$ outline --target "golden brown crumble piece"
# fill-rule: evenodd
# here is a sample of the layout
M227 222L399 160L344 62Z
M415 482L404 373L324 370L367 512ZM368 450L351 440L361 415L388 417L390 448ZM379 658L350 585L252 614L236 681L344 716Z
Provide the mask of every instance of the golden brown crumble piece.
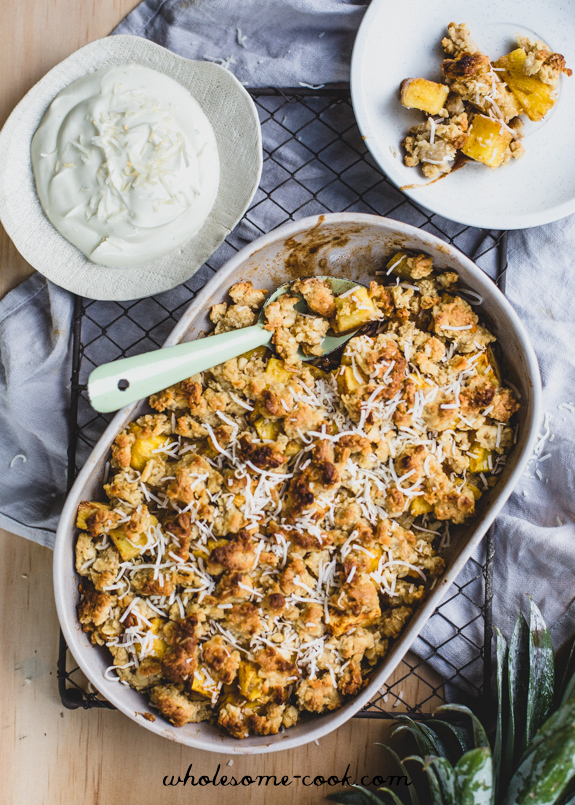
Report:
M517 33L517 45L526 52L526 57L523 63L523 73L527 76L535 77L551 87L556 88L562 73L570 77L573 71L566 67L565 57L560 54L555 53L543 42L539 40L532 40L526 36Z
M179 727L187 723L196 723L212 719L211 709L207 700L191 700L175 685L159 685L153 688L150 693L150 701L174 726Z
M91 582L83 580L80 585L80 591L82 598L78 606L79 619L84 631L89 632L93 630L89 627L102 625L106 620L113 604L115 600L113 596L107 593L97 590Z
M461 113L436 124L429 119L424 123L411 129L403 144L406 154L404 161L409 168L421 163L424 175L428 178L435 178L444 173L449 173L452 169L457 152L465 143L467 138L468 118L466 113Z
M263 289L258 289L254 288L251 282L244 282L235 283L230 289L228 293L236 305L245 305L254 310L258 310L262 307L268 292Z
M240 653L236 650L230 650L230 648L225 642L222 636L216 636L204 642L202 647L203 659L208 668L213 674L215 679L219 680L224 684L230 684L235 680L240 663Z
M299 685L297 690L298 702L300 709L318 713L336 709L343 703L341 695L333 683L331 676L327 672L320 677L313 679L305 680Z
M217 321L215 331L216 334L254 325L257 319L257 315L248 305L234 305L228 305L224 311L221 305L217 306L218 310L213 314Z
M326 281L322 279L314 277L297 280L292 286L294 292L302 294L310 310L315 313L328 319L332 318L335 313L335 297L330 287Z
M285 293L280 295L277 299L269 303L266 307L265 311L266 321L265 328L272 331L282 328L288 330L295 324L297 313L295 307L299 301L298 297Z
M449 55L456 56L463 53L475 54L480 50L472 38L468 27L465 23L457 24L452 22L447 26L448 36L443 39L441 43L445 51Z

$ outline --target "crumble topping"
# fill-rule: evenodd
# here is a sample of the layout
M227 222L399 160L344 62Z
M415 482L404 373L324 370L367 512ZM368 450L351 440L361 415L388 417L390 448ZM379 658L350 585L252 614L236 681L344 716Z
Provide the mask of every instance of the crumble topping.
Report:
M299 360L291 347L283 360L261 347L149 397L150 410L118 434L112 447L110 478L102 486L108 501L85 501L79 505L76 568L81 578L78 617L94 645L107 647L113 660L105 675L146 694L153 705L176 726L205 720L217 723L232 736L269 735L296 724L303 712L320 713L338 708L367 684L378 662L398 637L446 565L440 553L451 542L450 525L467 522L483 492L496 484L514 442L513 416L519 407L515 393L502 382L492 346L495 339L457 289L457 273L435 271L427 255L398 252L381 273L386 284L372 282L369 289L335 298L323 279L298 279L292 290L303 295L312 311L305 319L314 335L338 320L367 323L367 329L351 338L339 353L311 364ZM263 304L265 293L242 281L230 289L231 304L216 304L211 313L217 329L245 326ZM308 334L298 342L298 319L289 294L282 295L267 314L268 326L312 351L316 345Z

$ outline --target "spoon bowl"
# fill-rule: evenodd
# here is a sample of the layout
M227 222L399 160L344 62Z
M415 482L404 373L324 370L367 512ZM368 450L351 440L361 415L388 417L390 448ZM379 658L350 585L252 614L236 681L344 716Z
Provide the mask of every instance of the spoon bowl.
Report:
M92 408L103 413L114 411L175 384L193 375L206 370L260 346L272 348L273 331L265 329L265 308L285 292L295 293L291 290L292 281L282 285L267 299L255 325L207 337L104 364L93 370L88 379L87 389ZM338 349L356 333L355 329L340 335L327 333L322 341L323 357ZM328 281L335 297L362 285L356 281L327 276L316 277ZM295 308L300 313L310 312L302 296ZM304 362L318 357L305 355L300 348L297 356Z
M278 287L276 291L268 297L260 313L257 324L263 327L265 323L265 311L268 305L284 293L288 293L300 297L300 301L295 306L295 310L304 314L310 312L303 296L292 289L292 281ZM341 335L335 334L331 328L321 342L323 352L321 358L329 355L340 347L356 334L359 328L348 331ZM316 276L316 279L327 281L335 297L361 286L359 282L328 276ZM315 360L318 356L305 354L300 347L297 354L298 358L303 361ZM269 348L273 350L271 342Z

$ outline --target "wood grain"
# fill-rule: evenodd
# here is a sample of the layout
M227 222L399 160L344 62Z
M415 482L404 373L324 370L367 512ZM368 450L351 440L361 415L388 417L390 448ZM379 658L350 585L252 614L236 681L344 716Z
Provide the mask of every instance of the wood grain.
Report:
M388 773L376 743L389 735L389 722L353 720L320 742L293 751L258 757L234 758L232 767L227 767L228 757L176 745L143 729L117 711L67 711L61 705L56 688L57 620L53 603L50 550L4 532L0 544L0 643L3 647L0 669L1 708L0 719L0 778L3 782L2 805L124 805L134 803L150 805L169 801L173 805L190 802L198 789L180 786L167 788L163 784L164 777L183 776L191 762L193 774L212 776L220 762L221 774L248 775L312 775L343 775L348 764L353 776ZM254 786L242 790L241 801L252 803L276 802L280 805L320 803L329 786L306 788L297 780L289 786L267 789ZM231 805L239 800L237 788L202 788L203 805Z
M51 551L5 532L0 532L0 740L0 775L3 805L149 805L167 802L171 805L192 802L199 789L163 786L164 777L183 776L191 762L195 774L213 775L220 762L222 775L287 775L342 775L349 763L354 776L395 773L374 742L387 739L389 722L354 720L320 742L293 751L258 757L236 758L228 768L228 757L185 748L151 734L116 711L65 711L58 697L56 678L58 624L53 600ZM24 93L54 65L88 41L107 35L135 4L135 0L2 0L2 46L0 50L0 124ZM296 780L289 787L201 788L203 805L274 802L280 805L319 803L330 789L326 786L306 787ZM32 273L31 269L0 228L0 297ZM409 701L421 694L421 681L413 678L402 681L403 699Z
M1 0L1 30L2 44L0 48L0 127L24 94L50 69L77 49L90 41L106 36L136 4L138 0ZM31 268L19 254L0 226L0 297L33 272Z

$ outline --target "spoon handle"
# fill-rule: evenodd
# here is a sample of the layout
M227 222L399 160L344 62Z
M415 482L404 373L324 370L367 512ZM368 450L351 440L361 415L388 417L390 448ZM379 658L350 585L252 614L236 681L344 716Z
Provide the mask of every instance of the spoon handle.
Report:
M95 410L105 413L114 411L181 381L197 373L202 372L252 349L269 344L273 333L258 325L207 337L104 364L93 370L88 379L88 392L91 404Z

